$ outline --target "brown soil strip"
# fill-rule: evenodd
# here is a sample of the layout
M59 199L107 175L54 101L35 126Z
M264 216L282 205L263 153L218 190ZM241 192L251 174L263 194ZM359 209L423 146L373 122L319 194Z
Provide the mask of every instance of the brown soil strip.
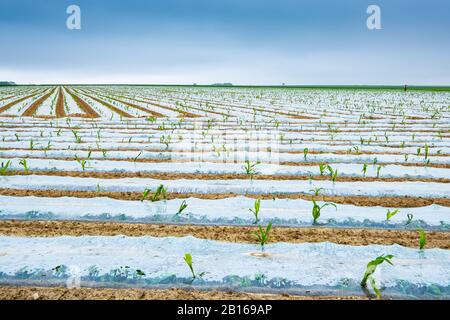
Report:
M46 100L53 94L56 89L53 89L48 93L40 98L34 102L23 112L22 117L30 117L34 115L37 110L45 100Z
M1 113L9 109L18 103L19 103L34 96L38 95L38 93L34 93L34 94L29 95L16 100L11 102L7 104L2 107L0 107L0 113Z
M89 171L89 162L87 166L87 171L76 171L30 170L26 173L21 170L12 170L7 172L6 175L27 175L31 174L38 175L70 177L96 178L109 179L134 178L145 178L165 180L177 180L181 179L196 180L237 180L235 179L249 180L249 176L245 174L225 174L203 173L173 173L165 172L157 173L137 171L138 172ZM400 178L382 177L378 178L374 177L351 177L341 176L336 179L336 182L395 182L414 181L440 183L450 183L450 178ZM307 176L281 175L254 175L252 180L306 180L321 181L330 180L330 177L325 175Z
M266 194L262 195L256 194L245 194L245 196L250 198L267 200L274 199L301 199L311 201L313 198L318 201L333 202L339 204L350 204L358 206L380 206L398 208L422 207L434 204L450 207L450 199L446 198L399 197L377 197L355 196L314 196L306 194L296 193L298 194ZM141 200L143 193L135 192L104 192L72 190L30 190L20 189L0 188L0 195L17 196L57 197L73 197L84 198L107 197L115 199L128 200ZM222 199L242 196L241 194L227 193L216 194L186 193L168 193L167 199L185 199L191 197L202 199Z
M202 116L195 114L185 111L174 108L167 106L162 105L159 103L147 101L143 101L141 100L141 102L150 104L161 108L177 112L181 114L181 116L188 118L198 118ZM139 102L140 100L135 100Z
M174 111L181 114L181 116L188 118L196 118L201 117L201 116L181 110L176 109L171 107L161 105L156 103L145 101L134 98L127 97L123 96L118 96L121 98L152 105L168 110ZM102 95L92 90L88 90L88 91L93 93L116 101L123 104L136 108L140 110L151 114L155 117L166 117L166 115L164 115L155 111L150 110L144 107L139 106L131 103L108 96Z
M0 234L7 236L37 237L78 236L108 236L123 235L128 236L181 237L190 235L203 239L241 243L258 243L254 234L258 227L236 226L180 225L170 224L145 224L114 222L52 221L2 220L0 224ZM331 242L344 245L363 246L372 244L385 245L397 244L408 247L417 248L419 243L419 236L417 231L374 229L348 229L319 227L303 228L273 227L270 236L270 242L307 243ZM450 232L426 231L427 248L437 248L450 249Z
M79 97L71 92L66 88L66 92L71 96L81 110L90 118L99 118L100 116L96 111L83 100Z
M162 108L169 110L175 111L181 113L186 117L191 118L195 118L200 117L202 116L198 115L188 112L180 110L164 105L160 104L159 101L152 100L148 98L144 100L140 100L127 97L123 96L119 96L127 99L132 99L138 102L146 103ZM198 108L191 106L188 108L195 110L197 110L203 112L215 114L224 116L228 116L227 114L220 112L204 109ZM232 114L231 117L235 117Z
M3 101L14 97L14 95L9 95L11 96L7 96L0 99L0 101Z
M102 100L97 98L90 95L85 94L86 96L103 105L113 111L120 115L121 117L130 118L135 118L134 116L112 105Z
M271 294L217 291L207 291L184 289L149 289L127 288L79 288L53 287L23 286L16 287L12 286L0 286L0 300L361 300L366 298L357 296L298 296L282 294Z
M118 102L131 107L145 112L149 114L154 117L158 118L162 117L166 117L166 116L162 114L155 111L150 110L144 107L142 107L138 105L124 101L107 96L107 98Z
M273 110L275 109L263 109L265 108L250 106L252 107L243 106L227 103L218 102L213 100L209 101L201 99L190 98L187 100L203 103L207 103L228 108L237 108L243 110L247 113L252 114L252 110L255 110L261 112L270 113L287 116L292 118L303 119L319 119L318 117L302 115L297 114L293 113L289 113L278 111ZM172 100L177 100L177 98L166 98ZM187 99L181 98L178 100L185 100ZM158 98L159 100L159 96L151 95Z
M61 118L66 117L66 114L64 106L64 95L63 91L61 87L59 87L57 100L56 109L56 116L57 118Z

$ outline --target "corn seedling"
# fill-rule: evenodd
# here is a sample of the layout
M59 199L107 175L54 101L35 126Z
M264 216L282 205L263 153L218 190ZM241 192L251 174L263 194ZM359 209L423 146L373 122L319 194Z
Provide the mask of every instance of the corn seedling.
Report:
M261 225L258 225L258 232L254 232L254 234L257 238L257 239L260 244L262 249L264 249L264 245L268 242L269 238L269 234L272 228L272 222L270 221L265 230L263 229Z
M11 161L9 160L5 163L1 163L0 171L0 175L3 176L7 173L6 172L8 169L11 163Z
M394 209L396 210L388 210L386 214L386 220L389 221L391 217L392 217L398 213L399 211L399 209Z
M327 165L322 163L323 164L319 164L320 175L323 176L325 171L327 167Z
M419 249L422 250L423 250L426 244L426 234L424 230L422 229L418 229L419 237Z
M324 190L324 188L316 187L315 188L308 190L313 193L314 193L314 196L317 197L319 195L320 191Z
M152 195L151 200L153 202L160 201L162 197L162 199L167 199L167 186L165 189L164 187L161 183L157 188L154 194Z
M85 167L87 163L87 161L83 159L79 159L76 155L75 158L75 159L77 163L79 163L82 169L82 171L85 171Z
M186 200L182 200L184 201L181 203L177 213L176 214L176 215L180 215L182 212L182 211L186 209L188 205L187 204Z
M378 177L379 179L380 171L382 167L383 166L379 165L376 170L377 174L376 175L377 179Z
M200 273L197 275L194 270L193 266L193 262L192 255L189 253L185 253L184 258L185 263L187 264L191 272L192 276L192 280L193 280L198 277L201 278L206 273L204 272Z
M308 154L309 149L308 148L304 148L303 151L304 158L305 162Z
M317 221L321 214L321 210L325 207L330 205L335 207L336 211L337 210L337 206L333 203L325 203L321 206L317 204L315 200L313 198L313 205L312 212L313 220L313 224L317 224Z
M20 160L19 164L23 166L24 168L25 174L28 174L28 168L26 159L21 159L23 160Z
M255 169L256 165L257 165L260 163L258 162L251 164L249 160L245 160L245 165L243 166L242 167L247 175L248 175L252 180L254 175L258 174L258 173Z
M150 189L146 188L143 192L141 199L141 203L142 202L146 199L148 195L151 191Z
M256 199L254 203L254 209L249 209L249 211L251 211L255 217L255 221L254 224L257 224L259 221L259 214L261 201L260 199Z
M364 177L366 174L367 168L367 164L365 163L364 162L362 170Z
M390 265L394 265L391 261L391 259L395 256L391 255L381 255L367 264L365 272L363 277L360 283L361 287L366 288L367 288L367 281L370 280L370 285L371 283L372 287L377 295L378 299L381 296L379 291L377 287L373 285L375 285L375 281L373 277L373 274L376 270L377 266L385 262L389 263Z

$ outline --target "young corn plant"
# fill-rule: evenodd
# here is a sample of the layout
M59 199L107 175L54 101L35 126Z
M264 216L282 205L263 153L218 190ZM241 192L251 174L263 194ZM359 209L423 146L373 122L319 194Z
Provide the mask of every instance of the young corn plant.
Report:
M23 166L24 168L25 174L28 174L29 170L29 168L28 168L26 159L22 159L21 161L20 159L19 165Z
M182 212L182 211L186 209L188 205L187 204L186 200L183 200L182 203L181 203L177 213L176 212L176 216L180 215Z
M320 191L324 190L324 188L316 187L315 188L308 190L313 193L315 197L319 196Z
M253 180L253 176L257 174L259 174L258 173L255 168L260 162L257 162L252 164L249 160L245 160L245 165L243 166L242 167L247 175L249 176L251 180Z
M150 200L153 202L159 201L163 199L167 199L167 187L164 187L161 183L157 188L155 192L152 196Z
M388 221L395 215L399 212L399 209L394 209L396 210L388 210L386 214L386 220Z
M320 175L323 176L327 167L327 165L323 163L322 163L320 164L319 165Z
M303 150L304 160L306 161L309 150L308 148L304 148Z
M373 277L373 275L376 270L377 266L385 262L389 263L390 265L394 265L391 261L391 259L395 256L391 255L381 255L376 258L368 263L363 277L360 283L361 287L366 288L367 288L367 283L370 279L370 283L378 298L381 298L381 294L378 288L376 287L375 280Z
M5 175L11 163L11 161L9 160L5 163L1 163L0 171L0 175L3 176Z
M194 270L193 263L192 255L189 253L185 253L184 258L185 263L186 263L190 270L192 275L192 280L196 279L197 278L202 278L205 273L206 272L202 272L198 274L196 274Z
M317 221L321 214L321 210L325 207L330 205L335 207L336 211L337 210L337 206L333 203L324 203L322 206L318 205L314 199L312 199L313 205L312 211L313 223L314 225L317 224Z
M151 189L146 188L143 192L141 199L141 202L143 202L147 197L151 191Z
M422 229L418 229L419 237L419 249L422 250L423 250L426 244L426 234L424 230Z
M368 167L366 163L364 163L363 166L362 170L363 174L363 176L365 176L367 171L367 167Z
M255 224L259 223L259 214L261 201L260 199L256 199L254 203L254 209L249 209L250 213L251 211L255 217L254 225Z
M338 176L338 171L336 168L335 170L329 165L327 165L327 168L329 172L331 180L335 183Z
M264 250L264 246L266 245L269 240L269 234L272 228L272 223L271 220L265 229L263 229L261 225L258 225L258 231L253 233L256 237L261 246L261 249Z
M77 163L79 163L82 169L82 171L85 171L85 166L86 168L87 161L83 159L79 159L76 155L75 158L75 159Z

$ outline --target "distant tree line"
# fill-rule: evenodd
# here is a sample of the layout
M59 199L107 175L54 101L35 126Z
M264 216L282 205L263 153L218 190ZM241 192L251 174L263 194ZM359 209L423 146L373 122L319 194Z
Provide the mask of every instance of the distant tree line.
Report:
M0 81L0 86L3 86L16 85L16 83L11 81Z

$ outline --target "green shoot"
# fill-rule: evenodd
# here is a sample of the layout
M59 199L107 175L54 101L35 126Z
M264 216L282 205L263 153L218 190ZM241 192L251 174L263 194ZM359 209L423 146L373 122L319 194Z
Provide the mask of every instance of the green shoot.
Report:
M87 163L87 161L83 159L84 160L79 159L76 155L75 158L75 160L81 165L82 169L82 171L85 171L85 167Z
M306 161L307 156L309 149L308 148L304 148L303 150L304 160Z
M245 165L243 166L242 167L248 176L250 176L250 179L253 179L253 176L257 174L258 173L255 169L256 165L257 165L260 163L258 162L251 164L249 160L245 160Z
M6 172L8 169L11 163L11 161L9 160L4 164L2 161L0 169L0 175L3 176L7 173Z
M176 214L176 215L180 215L182 212L182 211L186 209L188 205L187 204L186 200L183 200L183 201L180 206L177 213Z
M313 220L313 224L317 224L317 221L320 216L321 212L321 210L326 206L330 206L328 205L334 206L337 211L337 206L333 203L325 203L321 206L317 204L315 200L313 198L313 205L312 212Z
M265 230L263 229L261 225L258 225L258 232L254 232L254 234L257 238L257 239L260 244L262 249L264 249L264 245L268 242L269 238L269 233L272 228L272 221L271 223L270 221Z
M184 260L188 266L192 274L192 278L194 279L196 278L196 274L195 274L193 266L193 262L191 254L187 253L185 253L184 258Z
M151 201L154 202L161 200L161 196L163 200L164 199L167 199L167 187L165 188L161 183L161 186L160 184L153 195L152 194Z
M398 213L399 211L399 209L396 209L392 211L390 210L388 210L386 214L386 220L388 220L389 221L391 217L392 217Z
M365 163L364 162L362 171L364 176L366 175L367 168L367 164Z
M324 188L316 187L314 189L310 189L309 191L314 193L314 196L318 197L317 196L319 195L320 191L324 190Z
M184 256L184 260L188 266L192 274L192 280L193 280L198 277L198 278L202 278L202 277L205 273L206 272L202 272L198 274L195 273L193 266L193 260L191 254L187 253Z
M360 283L361 287L366 287L367 283L367 281L372 275L376 270L377 266L383 263L384 262L386 262L392 265L391 259L393 258L393 255L382 255L369 262L367 265L365 273Z
M142 196L141 201L142 203L151 191L150 189L146 188L143 193Z
M381 293L376 284L376 282L374 278L372 277L370 277L370 283L377 297L377 299L381 299Z
M420 229L418 230L419 234L419 249L422 250L423 250L426 244L426 234L424 230L422 229Z
M28 174L28 168L26 159L21 159L23 160L20 160L19 164L23 166L24 168L25 174Z
M326 168L327 168L327 165L323 163L322 163L320 164L319 165L320 174L322 177L324 173Z
M377 178L379 178L380 172L380 171L382 167L383 166L379 165L376 170L377 174L377 176L376 174Z
M255 220L254 224L257 224L259 221L259 214L261 201L260 199L256 199L254 203L254 209L249 209L254 215L255 216Z

